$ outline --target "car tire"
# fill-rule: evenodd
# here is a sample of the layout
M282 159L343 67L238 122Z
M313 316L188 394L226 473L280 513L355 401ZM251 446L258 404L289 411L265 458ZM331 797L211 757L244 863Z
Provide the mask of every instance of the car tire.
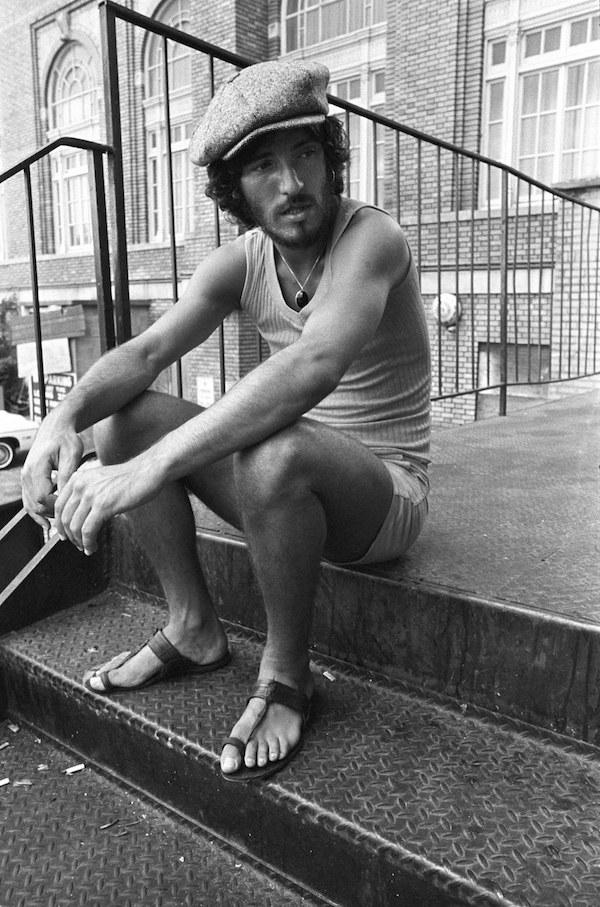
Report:
M15 447L8 441L0 439L0 470L9 467L13 461L15 453Z

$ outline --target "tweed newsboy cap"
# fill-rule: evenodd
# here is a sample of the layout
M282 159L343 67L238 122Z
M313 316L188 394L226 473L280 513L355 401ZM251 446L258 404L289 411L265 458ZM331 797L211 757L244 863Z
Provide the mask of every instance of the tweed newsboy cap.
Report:
M325 65L315 62L268 61L245 68L219 88L210 103L204 116L194 131L190 141L189 152L193 163L205 166L219 159L227 160L235 155L249 142L259 135L274 130L322 122L329 111L326 92L330 72Z

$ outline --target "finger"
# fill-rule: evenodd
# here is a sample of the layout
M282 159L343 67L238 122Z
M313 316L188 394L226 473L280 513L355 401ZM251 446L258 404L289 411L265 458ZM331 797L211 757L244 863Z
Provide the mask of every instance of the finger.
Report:
M88 514L81 528L81 540L84 553L89 556L95 552L98 548L97 538L105 520L103 514L98 510L94 508Z
M76 435L76 440L71 444L65 444L60 448L58 468L56 478L59 493L80 465L83 451L83 445L80 438Z
M73 488L72 483L68 483L58 495L55 504L55 529L63 540L69 540L78 547L79 546L72 532L71 523L80 503L80 498Z

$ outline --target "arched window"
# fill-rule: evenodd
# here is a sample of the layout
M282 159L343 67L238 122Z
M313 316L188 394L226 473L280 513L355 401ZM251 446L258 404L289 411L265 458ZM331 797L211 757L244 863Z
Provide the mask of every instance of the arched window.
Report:
M47 86L48 139L52 140L61 135L67 135L93 139L99 139L99 81L96 63L93 53L81 43L73 41L56 58L50 71ZM91 221L86 152L73 149L60 149L52 155L52 185L55 238L56 252L87 251L91 245Z
M145 99L144 104L146 141L148 201L148 237L151 242L163 242L169 238L167 140L164 111L164 42L160 35L152 35L147 43L144 62L145 80ZM192 125L192 77L191 54L190 49L169 39L167 43L167 64L171 129L170 144L172 160L175 227L176 238L182 238L193 229L193 174L187 151ZM182 31L188 30L190 25L190 10L188 0L172 0L159 10L155 18Z
M283 9L285 42L285 53L314 45L386 21L386 0L287 0Z

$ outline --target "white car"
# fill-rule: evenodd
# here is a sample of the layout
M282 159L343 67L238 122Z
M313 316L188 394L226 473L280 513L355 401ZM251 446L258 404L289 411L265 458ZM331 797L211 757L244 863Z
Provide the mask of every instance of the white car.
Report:
M17 451L29 451L38 430L38 425L20 415L0 410L0 470L10 466Z

